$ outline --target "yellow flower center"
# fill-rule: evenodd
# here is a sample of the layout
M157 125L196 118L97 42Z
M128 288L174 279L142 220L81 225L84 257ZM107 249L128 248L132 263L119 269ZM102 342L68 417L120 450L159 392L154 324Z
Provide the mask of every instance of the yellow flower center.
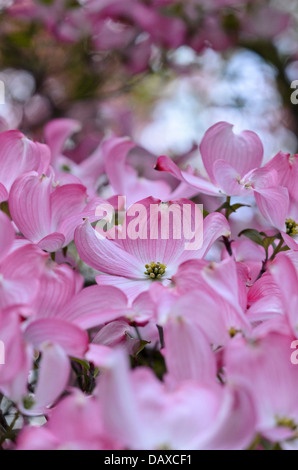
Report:
M229 330L230 337L232 338L236 336L238 334L236 333L241 333L241 330L239 330L233 327L232 326Z
M293 419L285 417L281 418L277 418L276 420L276 424L279 426L285 427L290 429L292 430L296 430L297 427Z
M150 264L146 264L145 266L146 270L144 273L146 275L150 278L153 279L159 279L162 277L166 270L166 265L163 264L159 262L156 263L152 261Z
M285 223L286 225L286 233L291 236L297 234L298 234L298 224L292 219L286 219Z

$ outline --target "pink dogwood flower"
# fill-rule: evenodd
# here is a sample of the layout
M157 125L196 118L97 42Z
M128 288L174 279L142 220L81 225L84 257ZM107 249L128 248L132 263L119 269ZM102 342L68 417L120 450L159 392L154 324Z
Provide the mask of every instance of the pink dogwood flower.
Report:
M173 231L173 219L169 218L168 234L166 238L162 238L160 231L155 239L151 238L150 229L150 206L154 205L159 210L170 213L171 207L178 207L179 216L182 215L183 205L187 205L191 209L184 222L189 227L195 227L194 217L198 218L197 223L202 224L202 215L196 211L195 204L188 200L180 200L163 204L159 199L147 198L138 203L145 211L137 221L140 226L138 234L134 235L132 240L129 230L130 222L135 226L136 220L128 214L125 219L123 233L121 238L113 239L100 235L93 229L88 220L76 229L75 236L75 243L79 254L82 260L95 269L103 273L95 278L100 285L114 285L124 290L128 296L134 298L141 292L148 289L151 283L159 281L168 286L172 276L183 261L194 258L203 258L217 238L229 235L229 224L223 215L218 213L211 214L204 220L201 247L197 249L189 250L185 248L186 243L195 238L193 233L188 241L182 229L179 238L175 234L177 225ZM150 274L150 263L154 263L152 269L157 269L158 278ZM179 223L182 224L182 216Z
M282 298L280 290L278 286L269 273L265 273L249 289L247 297L247 307L248 305L247 316L251 322L261 322L284 315L284 308L282 302Z
M256 133L249 131L244 131L238 135L233 132L233 126L226 122L219 122L210 128L203 137L200 147L203 163L208 176L209 180L190 172L180 170L177 166L169 157L161 156L157 162L156 169L160 171L167 171L178 179L197 189L197 192L213 196L227 195L232 196L245 196L254 195L259 209L263 216L274 225L283 223L284 208L288 206L288 192L286 188L278 186L278 173L273 169L266 167L260 168L263 156L263 145Z
M179 294L189 294L203 291L210 306L206 311L211 311L211 306L214 300L220 311L219 316L221 320L214 323L222 325L217 330L217 339L210 337L211 344L225 345L227 341L227 331L232 337L239 331L246 333L250 332L251 326L245 315L247 300L246 286L243 281L237 264L231 256L225 260L219 263L193 259L185 262L179 266L177 272L173 277L173 283L176 289ZM210 336L211 330L209 325L208 332L206 329L206 334ZM213 307L215 313L218 308Z
M95 208L101 200L99 199L88 201L86 189L82 184L67 184L60 186L55 183L53 176L40 175L36 172L28 172L17 179L12 187L9 202L9 206L12 217L19 230L25 238L38 245L41 249L52 252L66 246L72 241L75 228L81 221L85 217L94 217Z
M105 19L126 24L127 22L131 25L130 29L135 30L135 34L138 36L140 31L145 31L151 36L154 42L165 47L179 47L184 41L186 32L184 23L180 18L162 14L156 9L134 0L130 0L124 4L124 3L117 0L103 4L93 0L89 1L88 8L91 20L94 26L94 31L98 33L98 21Z
M184 181L198 189L198 191L206 194L215 195L225 194L227 189L227 184L223 189L221 186L227 177L235 182L229 189L228 195L238 195L242 193L243 188L240 182L248 173L260 167L263 156L263 145L256 133L249 131L245 131L239 134L233 133L233 125L226 122L220 122L209 128L205 134L200 145L200 149L203 163L210 181L202 177L180 170L167 156L160 156L157 162L156 169L160 171L167 171L180 180Z
M40 251L42 255L39 268L38 284L39 288L34 298L31 298L30 307L28 305L27 314L23 316L31 322L36 320L59 319L66 321L86 330L92 328L100 326L119 319L125 320L128 327L129 322L144 325L154 317L154 309L149 300L149 294L144 293L137 297L131 306L125 293L116 287L107 285L100 286L94 285L83 288L83 277L67 264L58 264L52 260L48 254Z
M298 378L295 366L290 362L292 337L281 332L257 332L249 338L238 336L228 345L225 355L225 361L228 380L233 383L244 384L249 388L254 399L258 417L257 422L257 431L272 441L281 441L293 437L297 425L298 415L296 392Z
M108 435L122 443L121 448L140 449L241 449L248 445L253 436L255 427L255 412L251 397L245 389L240 387L223 388L218 384L208 385L201 382L187 381L180 383L179 387L170 390L154 376L148 368L139 368L133 372L129 372L125 355L122 350L116 350L106 354L100 351L97 362L94 354L94 360L103 372L98 383L97 394L102 404L103 421ZM146 421L146 427L141 426Z
M97 187L105 169L104 164L104 159L101 145L99 145L81 161L75 161L73 151L69 155L65 155L67 146L67 141L76 133L81 130L81 125L79 121L72 119L61 118L50 121L45 127L44 132L45 140L51 151L51 163L55 170L55 178L63 184L77 183L84 185L87 189L89 195L93 197L97 195ZM79 146L80 156L83 152Z
M112 438L108 438L105 432L101 415L101 406L98 400L94 397L89 397L77 390L73 390L72 394L61 401L50 413L50 417L47 424L41 427L27 426L21 433L18 438L17 445L18 450L96 450L117 449L117 441ZM92 426L89 425L92 421Z
M298 336L298 317L297 313L298 301L298 278L297 269L294 264L292 256L280 253L273 262L269 266L268 273L278 289L279 295L282 305L283 314L287 321L293 335Z
M26 363L25 343L23 338L21 326L22 321L19 314L21 310L13 308L7 308L5 309L0 309L0 339L3 349L1 356L0 369L0 390L8 396L10 396L10 387L20 374Z
M88 336L86 332L71 323L58 318L50 318L31 321L24 331L24 339L29 345L42 354L38 374L38 380L33 395L29 395L30 405L26 405L26 398L19 405L25 415L41 415L47 413L47 408L55 402L67 387L69 380L71 368L68 356L80 358L83 358L88 348ZM55 375L55 379L49 383L48 378Z
M44 253L35 246L27 243L24 245L18 246L15 239L15 232L12 224L8 217L2 212L0 212L0 309L15 305L30 305L34 300L38 292L39 286L39 278L45 253Z
M19 131L14 130L12 131L7 131L0 134L0 202L7 201L11 187L15 180L24 173L30 171L35 171L40 175L47 171L51 157L49 148L45 145L37 142L33 142L27 138Z
M155 194L157 198L165 200L170 197L171 190L170 186L165 181L159 180L150 180L146 178L139 178L136 171L128 162L127 158L129 151L137 145L130 140L125 138L113 138L104 142L102 148L105 164L105 170L110 184L113 190L115 195L125 196L127 207L134 203L152 195Z
M264 169L272 173L275 172L276 183L281 189L288 193L287 201L286 199L283 204L276 204L266 210L263 214L267 221L280 232L283 239L286 245L293 250L298 251L298 239L297 235L298 231L298 196L296 184L298 175L297 156L279 152L276 156L265 165Z
M262 264L264 259L264 248L248 239L240 240L234 241L231 245L232 252L237 263L238 263L238 267L243 267L243 271L247 271L247 282L250 286L255 282L262 268ZM227 259L229 255L225 247L222 251L222 259Z

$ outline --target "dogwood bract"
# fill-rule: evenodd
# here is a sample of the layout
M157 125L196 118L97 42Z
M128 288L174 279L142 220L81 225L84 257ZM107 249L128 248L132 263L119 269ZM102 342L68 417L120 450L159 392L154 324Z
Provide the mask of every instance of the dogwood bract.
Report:
M77 128L78 122L67 120L48 124L45 132L47 145L32 142L16 130L0 134L1 187L0 238L0 340L3 347L0 368L0 391L26 421L21 424L16 442L5 441L7 447L22 449L242 449L265 443L286 448L297 446L296 365L291 361L292 343L298 336L297 304L298 288L296 166L296 156L280 153L262 167L263 147L258 135L249 131L236 135L228 123L219 123L208 130L201 144L201 152L208 179L184 169L168 157L155 158L156 170L136 164L141 157L131 140L113 137L105 140L83 163L75 164L62 152L65 139ZM246 205L250 206L252 225L237 233L239 218ZM217 209L207 209L199 203L202 192L216 201ZM35 427L29 423L37 417L47 417L44 424ZM104 188L96 184L101 174L107 177Z

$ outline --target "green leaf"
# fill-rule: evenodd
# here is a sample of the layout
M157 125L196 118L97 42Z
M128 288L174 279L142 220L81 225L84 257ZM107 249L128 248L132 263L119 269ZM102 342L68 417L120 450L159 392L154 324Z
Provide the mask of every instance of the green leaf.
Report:
M39 0L39 2L45 5L52 5L54 2L54 0Z
M235 211L233 210L228 202L224 202L217 210L216 208L216 212L220 212L224 209L232 210L233 213Z
M231 207L235 213L239 208L244 207L251 207L250 205L237 203L235 205L234 203Z
M18 47L21 48L29 48L32 44L32 40L30 36L28 35L26 31L19 31L11 34L9 38L13 45Z
M71 360L81 365L84 369L85 370L90 370L90 364L88 362L77 358L71 357Z
M135 357L139 355L143 350L146 346L147 344L151 343L150 341L142 340L140 340L139 343L136 344L133 351L133 357Z
M251 206L244 204L237 203L232 205L230 205L227 201L221 205L216 211L216 212L220 212L221 210L226 209L232 213L232 212L236 212L239 208L244 207L251 207Z
M240 28L240 23L238 18L233 12L229 12L223 16L222 21L222 25L225 31L230 34L234 34L238 32Z
M281 248L280 247L279 252L288 251L291 249L287 246L285 246Z
M263 247L265 247L264 244L264 240L262 236L257 230L253 229L245 229L238 234L239 238L242 234L243 235L248 238L255 243Z
M29 410L34 406L35 402L32 396L30 395L23 397L23 404L25 409L28 410Z
M11 216L8 204L9 203L5 201L0 204L0 211L4 212L11 220Z
M271 237L268 237L264 238L263 243L263 245L266 251L268 250L269 246L273 244L276 238L275 236Z

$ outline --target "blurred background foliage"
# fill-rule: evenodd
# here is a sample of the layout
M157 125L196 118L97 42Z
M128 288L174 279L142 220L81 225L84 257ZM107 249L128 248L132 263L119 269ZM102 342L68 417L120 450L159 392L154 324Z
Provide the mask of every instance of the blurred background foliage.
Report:
M259 133L264 143L267 160L281 149L293 153L297 152L298 118L298 105L291 104L291 81L298 79L298 28L298 3L291 0L209 0L130 0L123 2L116 0L1 0L0 5L0 78L5 84L6 103L0 105L1 128L19 128L33 138L43 140L43 126L52 118L69 117L82 121L82 132L76 136L77 142L84 143L80 158L91 152L106 134L127 135L156 155L163 153L171 155L187 152L202 136L208 127L218 121L225 120L234 123L237 129L249 128Z

